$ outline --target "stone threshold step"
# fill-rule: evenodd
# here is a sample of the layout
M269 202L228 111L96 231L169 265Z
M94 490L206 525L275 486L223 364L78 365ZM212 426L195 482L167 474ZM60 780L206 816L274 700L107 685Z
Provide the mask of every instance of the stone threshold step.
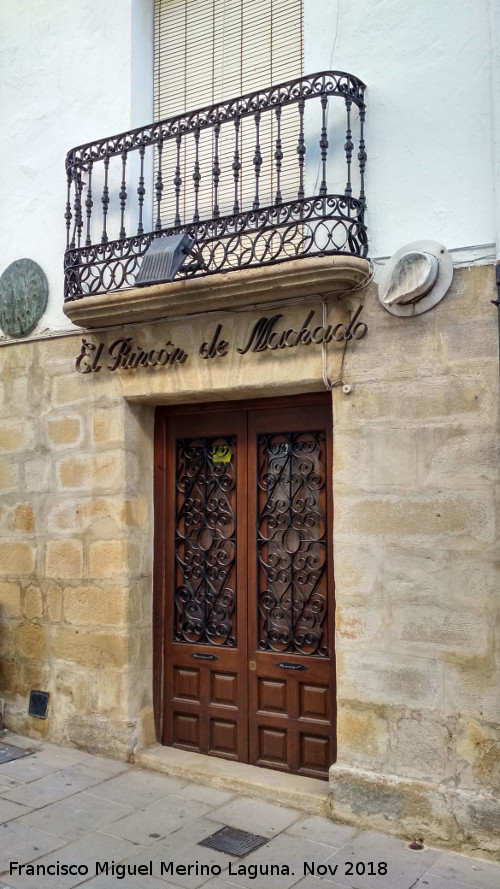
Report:
M329 810L328 782L280 772L245 764L156 744L135 752L131 761L140 767L182 778L193 782L233 791L255 798L269 801L279 805L297 809L305 813L321 815L327 818Z

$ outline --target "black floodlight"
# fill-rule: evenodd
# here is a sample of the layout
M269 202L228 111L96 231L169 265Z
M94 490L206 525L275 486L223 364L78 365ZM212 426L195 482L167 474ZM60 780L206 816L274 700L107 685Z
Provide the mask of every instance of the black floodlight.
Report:
M153 241L145 253L140 269L135 280L136 285L141 286L166 282L172 282L175 276L181 269L187 256L192 256L194 261L185 266L184 270L193 271L204 266L200 254L193 247L196 241L186 233L158 238Z

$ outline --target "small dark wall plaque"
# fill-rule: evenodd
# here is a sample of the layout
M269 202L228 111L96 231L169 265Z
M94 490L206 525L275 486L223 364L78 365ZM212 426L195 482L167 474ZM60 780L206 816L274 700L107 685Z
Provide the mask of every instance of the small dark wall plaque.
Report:
M36 690L32 690L30 693L28 715L31 716L44 719L47 718L48 704L48 692L45 692Z
M23 337L32 331L42 316L47 306L48 294L48 283L45 274L39 265L31 259L23 258L11 263L0 277L0 325L4 333L11 337Z

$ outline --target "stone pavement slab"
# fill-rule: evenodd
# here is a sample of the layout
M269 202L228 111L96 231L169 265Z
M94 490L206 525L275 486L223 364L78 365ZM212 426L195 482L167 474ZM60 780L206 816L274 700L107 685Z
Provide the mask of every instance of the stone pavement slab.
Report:
M256 885L265 885L266 889L289 889L297 884L303 877L306 864L311 867L318 867L324 865L334 851L333 847L306 840L297 841L292 835L280 834L265 845L241 859L233 863L228 870L227 879L237 885L250 889ZM259 875L259 879L254 875L253 866L259 868L260 864L264 866L266 873Z
M84 792L80 792L39 809L35 810L19 819L20 823L68 840L72 840L107 826L111 822L118 820L134 811L131 807L94 797Z
M107 826L106 832L148 846L185 826L210 811L210 807L199 802L170 795L144 809Z
M338 849L359 833L358 829L350 826L338 824L329 819L318 816L311 816L301 818L286 829L286 833L296 837L300 840L304 839L332 846Z
M337 868L330 878L346 888L356 885L356 889L386 889L390 886L410 887L432 866L441 854L437 849L427 849L416 851L411 850L398 839L369 832L360 832L331 857L328 861L329 868Z
M101 797L108 800L137 808L142 808L182 788L185 784L186 780L168 777L147 771L133 768L118 776L95 783L91 791L94 796Z
M25 806L20 803L8 801L0 797L0 824L13 820L29 812L30 811L29 807Z
M26 806L33 809L42 807L86 789L103 781L103 774L88 764L78 763L61 770L51 773L2 794L2 800L8 800L21 803Z
M300 818L300 813L296 810L277 806L265 801L240 796L214 810L210 817L224 824L262 836L271 837L282 831Z
M500 889L500 865L451 853L441 853L427 874L425 879L434 878L444 878L450 881L462 881L480 889ZM421 887L417 883L418 889L424 889L424 883ZM445 884L439 889L449 889ZM436 883L436 889L440 884Z
M65 840L31 828L16 821L5 824L0 824L0 873L7 869L10 861L17 861L21 863L26 863L42 855L53 851L65 844Z
M49 854L33 859L34 866L39 865L46 866L55 864L77 867L83 871L87 868L89 873L37 875L30 875L25 873L1 874L0 879L8 880L7 885L13 889L70 889L95 876L95 861L108 860L122 861L134 850L134 845L127 841L98 833L86 835L84 838L68 844Z

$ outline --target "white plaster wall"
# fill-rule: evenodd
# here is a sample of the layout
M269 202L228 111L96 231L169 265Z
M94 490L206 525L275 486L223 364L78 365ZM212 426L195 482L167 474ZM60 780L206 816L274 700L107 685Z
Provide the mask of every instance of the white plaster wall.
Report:
M65 245L65 226L64 217L66 196L65 157L69 149L82 143L150 122L152 118L152 0L80 0L75 4L62 0L0 0L0 105L2 117L0 152L0 274L16 259L28 257L39 263L49 280L49 306L35 332L72 327L62 312L63 292L63 256Z
M390 255L405 243L425 237L443 242L449 249L492 244L495 238L490 26L489 0L327 0L305 0L305 50L304 69L306 73L330 68L344 70L361 78L367 85L367 115L366 136L368 156L366 186L371 257ZM491 249L470 252L472 257L495 252Z

